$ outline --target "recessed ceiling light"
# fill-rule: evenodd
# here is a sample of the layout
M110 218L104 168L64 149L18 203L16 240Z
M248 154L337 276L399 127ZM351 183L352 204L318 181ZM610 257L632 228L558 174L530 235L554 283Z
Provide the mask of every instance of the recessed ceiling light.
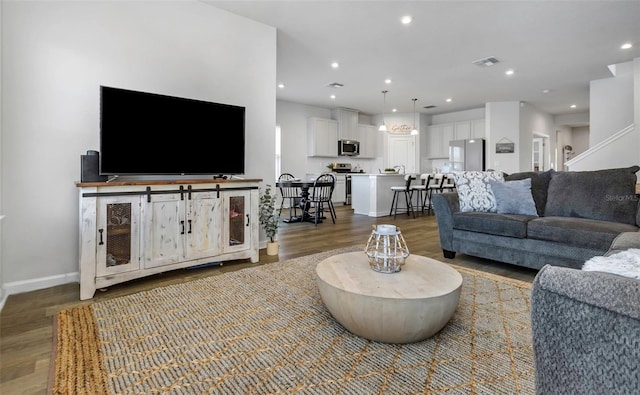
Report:
M622 45L621 44L621 49L629 49L633 47L634 46L630 43L626 43Z
M512 75L514 74L514 70L513 69L509 69L505 71L505 74L508 75Z
M569 107L571 108L575 108L578 106L574 104L573 104Z
M389 84L393 81L390 79L385 79L385 81L383 81L387 84Z
M542 92L546 94L546 93L550 93L550 90L548 89L544 89Z
M397 110L398 109L394 108L393 107L392 112L397 112Z
M331 65L332 68L337 68L339 67L339 63L337 62L332 62Z
M452 102L452 99L451 98L447 98L446 101L447 102Z
M281 83L276 86L281 89L282 89L286 86L285 85Z
M406 25L406 24L410 24L412 21L412 17L410 15L406 15L401 18L401 22Z
M331 99L335 99L337 97L335 95L331 95L330 97Z

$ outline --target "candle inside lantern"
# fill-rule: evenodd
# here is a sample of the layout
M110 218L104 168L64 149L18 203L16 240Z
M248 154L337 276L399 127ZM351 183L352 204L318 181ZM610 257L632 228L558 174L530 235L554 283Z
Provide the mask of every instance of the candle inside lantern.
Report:
M385 273L394 273L400 271L402 266L409 255L409 251L405 241L399 229L394 225L374 225L373 230L366 245L365 250L371 269L378 272Z

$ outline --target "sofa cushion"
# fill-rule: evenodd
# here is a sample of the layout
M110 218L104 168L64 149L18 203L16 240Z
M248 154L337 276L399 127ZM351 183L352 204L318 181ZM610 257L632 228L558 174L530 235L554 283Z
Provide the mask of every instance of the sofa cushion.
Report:
M623 232L635 232L639 228L633 225L615 222L603 221L584 218L566 217L550 216L552 217L541 217L530 220L527 225L527 237L533 239L543 240L587 248L597 249L608 248L616 237Z
M531 179L531 193L536 206L536 209L538 216L543 216L547 200L548 188L552 173L556 171L551 169L543 172L524 172L516 173L505 176L505 181L511 181L529 178Z
M460 204L460 211L465 212L471 212L475 211L486 212L496 212L496 206L495 197L488 184L488 180L497 180L504 181L503 173L499 171L489 171L485 172L479 171L464 171L453 173Z
M518 214L538 216L531 191L531 178L505 182L490 180L489 183L496 200L496 212L502 214Z
M509 214L503 214L484 212L457 212L453 214L453 229L462 230L510 237L521 238L527 238L527 222L537 216Z
M552 172L549 184L546 206L544 212L544 216L556 216L585 218L617 222L636 225L636 213L638 202L635 194L636 174L640 167L633 166L628 168L623 168L592 171L568 172Z

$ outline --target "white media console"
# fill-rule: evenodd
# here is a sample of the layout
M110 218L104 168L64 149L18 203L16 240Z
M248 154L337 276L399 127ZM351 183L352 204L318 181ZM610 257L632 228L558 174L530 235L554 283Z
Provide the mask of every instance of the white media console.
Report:
M160 272L208 263L244 259L249 259L254 263L259 261L259 227L258 208L260 179L238 180L179 180L157 181L80 182L75 185L79 188L79 227L80 300L91 299L97 289Z

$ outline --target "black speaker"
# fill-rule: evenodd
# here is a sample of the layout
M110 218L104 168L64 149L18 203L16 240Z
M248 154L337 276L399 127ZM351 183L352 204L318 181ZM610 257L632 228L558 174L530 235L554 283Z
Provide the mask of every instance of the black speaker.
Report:
M81 155L81 182L102 182L107 181L108 177L106 176L101 176L99 173L99 155L98 151L89 150L86 155Z

